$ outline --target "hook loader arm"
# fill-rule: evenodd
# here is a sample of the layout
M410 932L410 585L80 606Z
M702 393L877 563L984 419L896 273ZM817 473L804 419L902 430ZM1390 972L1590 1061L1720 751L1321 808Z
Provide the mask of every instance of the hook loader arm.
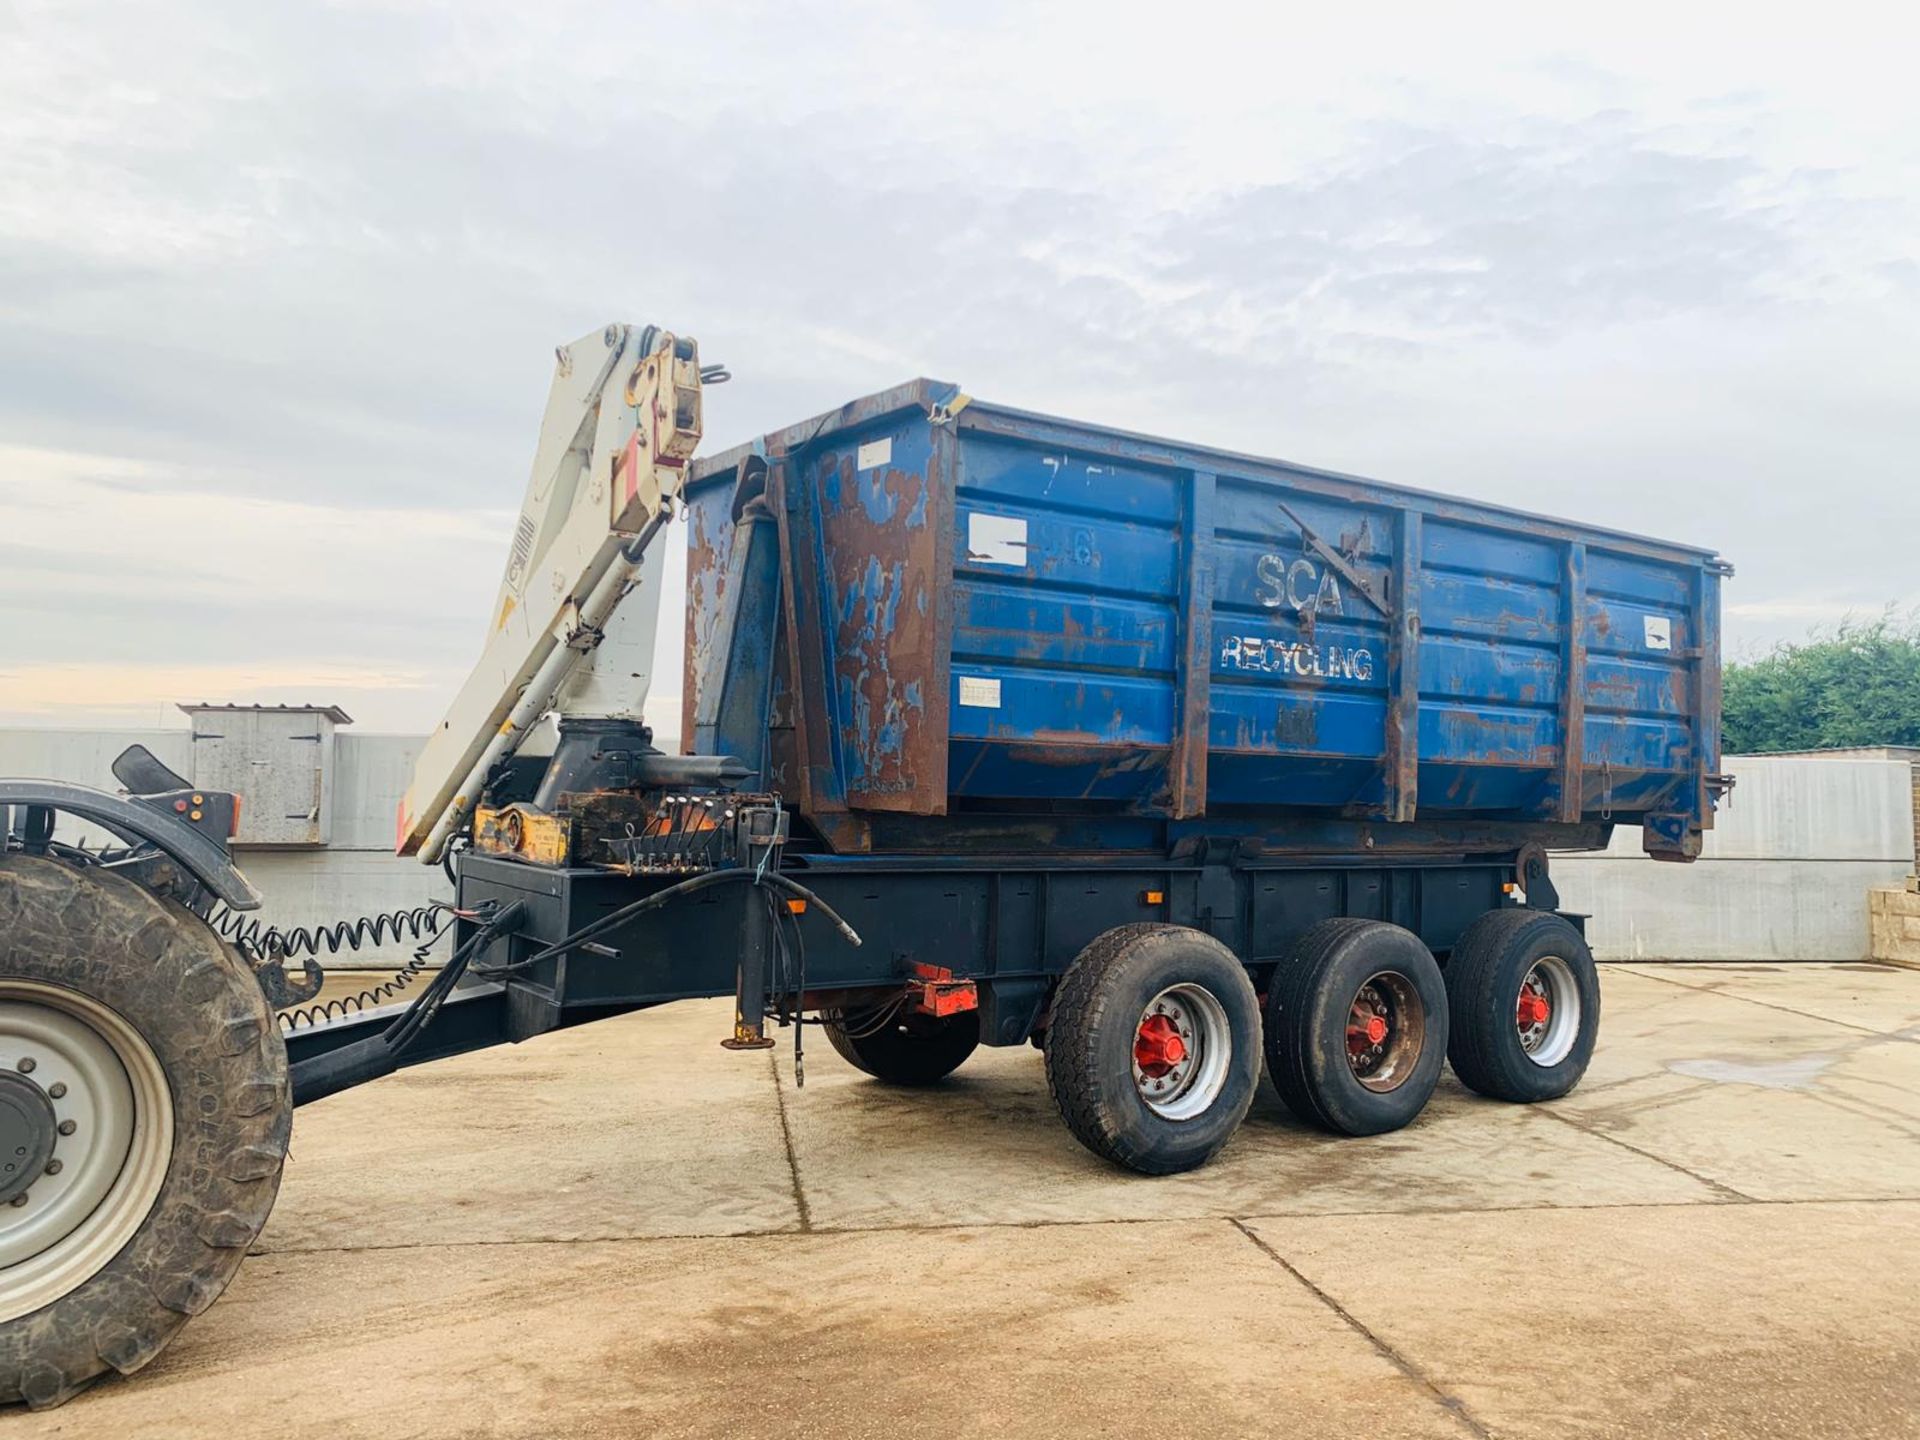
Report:
M651 668L652 618L657 602L659 555L648 551L681 492L685 467L702 434L702 387L696 342L646 327L615 324L560 349L536 454L482 656L420 755L396 822L396 850L434 863L471 813L494 766L512 754L569 683L591 678L592 657L629 590L648 586L656 605L635 608L636 634L624 638L620 702L637 714Z

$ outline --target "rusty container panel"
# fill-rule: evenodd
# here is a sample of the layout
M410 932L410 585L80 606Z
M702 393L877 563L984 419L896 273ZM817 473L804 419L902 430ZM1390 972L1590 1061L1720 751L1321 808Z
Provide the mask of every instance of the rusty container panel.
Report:
M709 483L691 487L686 495L687 561L684 667L680 735L688 753L693 753L698 701L725 640L722 630L734 617L729 572L736 533L735 486ZM798 782L792 688L788 674L787 647L782 643L766 661L771 670L765 784L776 793L796 795Z
M944 810L947 787L942 707L934 703L932 679L943 666L935 644L938 599L945 579L937 552L938 523L944 513L932 431L924 417L911 412L855 427L814 449L787 472L817 519L810 536L813 570L826 631L820 636L826 700L849 808L938 814Z
M690 744L694 733L697 697L728 612L728 571L734 536L732 485L708 485L691 489L686 496L687 552L686 601L681 729L682 742Z
M921 380L763 438L752 449L774 465L789 612L780 659L796 804L818 813L1074 810L1174 817L1307 813L1387 820L1645 821L1679 853L1709 820L1717 747L1719 561L1711 552L1302 467L969 402L952 387ZM722 611L710 577L724 569L726 501L746 448L697 464L690 492L689 706L698 654Z

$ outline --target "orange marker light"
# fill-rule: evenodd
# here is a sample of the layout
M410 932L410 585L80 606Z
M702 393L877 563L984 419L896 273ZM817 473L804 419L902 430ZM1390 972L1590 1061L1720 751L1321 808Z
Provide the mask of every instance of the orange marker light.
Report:
M1165 892L1158 890L1149 890L1142 893L1142 903L1151 906L1157 906L1165 903Z
M805 899L797 898L787 898L786 903L788 911L795 916L806 913L808 903Z

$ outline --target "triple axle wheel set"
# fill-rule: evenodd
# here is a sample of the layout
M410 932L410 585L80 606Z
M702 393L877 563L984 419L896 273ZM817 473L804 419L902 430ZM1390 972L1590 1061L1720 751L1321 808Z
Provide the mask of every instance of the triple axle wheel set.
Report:
M1463 933L1444 968L1414 933L1385 921L1351 918L1327 919L1306 932L1267 977L1264 998L1243 963L1219 941L1197 930L1165 924L1127 924L1100 935L1069 967L1055 991L1042 1042L1051 1094L1072 1134L1100 1157L1144 1174L1171 1174L1204 1165L1232 1136L1252 1103L1263 1063L1286 1106L1303 1121L1336 1134L1363 1137L1399 1129L1424 1110L1447 1060L1467 1087L1495 1099L1527 1103L1560 1097L1575 1087L1590 1061L1601 1013L1598 980L1590 949L1570 921L1546 911L1512 909L1487 912ZM872 1028L847 1015L829 1017L828 1036L843 1057L873 1076L897 1084L927 1084L955 1070L978 1043L977 1016L966 1013Z
M278 1187L293 1111L285 1046L249 963L183 902L105 865L0 853L0 1402L57 1405L102 1373L139 1370L223 1291L265 1223ZM1123 925L1095 939L1061 977L1041 1036L1049 1085L1071 1133L1096 1154L1139 1173L1168 1174L1205 1164L1230 1138L1251 1104L1263 1059L1279 1094L1301 1119L1335 1132L1364 1136L1407 1125L1429 1100L1445 1058L1470 1088L1509 1101L1561 1096L1581 1078L1593 1048L1600 1002L1592 956L1573 925L1549 912L1517 909L1488 912L1461 936L1444 969L1413 933L1376 920L1331 919L1309 930L1279 964L1252 973L1220 942L1197 930L1162 924ZM826 1015L828 1039L851 1064L886 1082L923 1085L951 1073L979 1043L978 1011L937 1019L844 1011Z

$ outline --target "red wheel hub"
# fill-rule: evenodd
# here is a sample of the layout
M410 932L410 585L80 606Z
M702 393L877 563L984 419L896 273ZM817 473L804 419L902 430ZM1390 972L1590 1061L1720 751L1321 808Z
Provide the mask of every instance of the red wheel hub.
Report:
M1347 1031L1348 1048L1351 1053L1359 1053L1384 1042L1389 1032L1388 1022L1383 1015L1356 1004L1351 1015Z
M1546 1023L1552 1013L1549 1003L1544 995L1530 988L1523 988L1517 1003L1517 1023L1523 1029Z
M1143 1074L1150 1078L1159 1079L1171 1072L1188 1055L1188 1048L1173 1021L1163 1014L1153 1014L1143 1020L1137 1032L1134 1050L1135 1063Z

